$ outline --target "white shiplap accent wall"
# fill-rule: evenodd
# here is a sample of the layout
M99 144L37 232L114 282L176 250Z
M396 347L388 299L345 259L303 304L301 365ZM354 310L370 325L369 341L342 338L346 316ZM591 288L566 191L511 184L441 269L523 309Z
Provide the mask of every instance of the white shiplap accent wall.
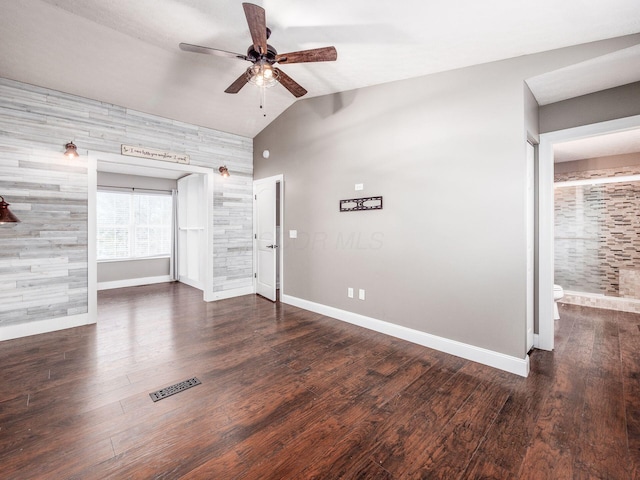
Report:
M94 151L119 154L121 144L135 145L188 154L192 165L216 169L225 164L232 174L229 178L215 177L214 200L214 292L230 292L252 288L252 139L130 110L125 108L0 78L0 192L11 205L12 211L22 220L21 224L0 226L0 328L67 317L87 313L87 187L87 151ZM63 156L64 144L71 140L79 147L80 159L70 160Z

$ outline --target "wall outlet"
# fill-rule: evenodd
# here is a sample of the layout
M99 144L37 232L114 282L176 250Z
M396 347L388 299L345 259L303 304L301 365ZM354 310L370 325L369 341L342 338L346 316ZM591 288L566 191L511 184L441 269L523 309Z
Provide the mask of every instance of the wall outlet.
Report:
M297 238L297 230L289 230L289 238Z
M350 287L348 289L348 293L347 293L349 298L354 298L354 289Z
M364 185L361 183L357 184L355 184L355 189L356 191L360 191L364 189Z
M361 300L365 300L365 290L363 289L359 289L359 297L357 297Z

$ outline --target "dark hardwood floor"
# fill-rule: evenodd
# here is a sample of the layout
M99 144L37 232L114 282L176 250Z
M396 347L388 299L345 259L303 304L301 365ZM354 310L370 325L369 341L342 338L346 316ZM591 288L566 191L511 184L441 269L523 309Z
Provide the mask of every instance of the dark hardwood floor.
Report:
M199 291L177 283L100 292L99 324L0 343L0 479L184 478L189 479L405 479L422 478L465 479L640 479L640 315L564 306L557 327L555 352L533 351L530 376L526 379L366 330L310 312L251 296L205 304ZM196 376L202 384L154 403L148 393Z

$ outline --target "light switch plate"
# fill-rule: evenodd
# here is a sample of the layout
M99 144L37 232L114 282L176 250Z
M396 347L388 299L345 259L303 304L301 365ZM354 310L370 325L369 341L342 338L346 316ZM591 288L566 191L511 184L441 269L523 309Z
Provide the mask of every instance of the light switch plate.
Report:
M357 184L355 184L355 189L356 191L360 191L364 189L364 185L361 183Z
M350 287L348 289L348 297L350 298L354 298L354 289Z
M289 230L289 238L297 238L297 230Z
M365 290L363 289L359 289L359 299L361 300L365 300Z

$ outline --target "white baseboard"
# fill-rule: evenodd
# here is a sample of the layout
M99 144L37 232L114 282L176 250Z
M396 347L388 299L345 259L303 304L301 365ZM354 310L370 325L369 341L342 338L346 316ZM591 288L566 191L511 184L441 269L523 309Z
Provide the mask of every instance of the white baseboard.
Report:
M497 352L441 337L358 314L287 295L282 295L281 302L334 318L375 331L469 360L525 377L529 375L529 355L522 359Z
M104 290L137 286L147 285L160 283L171 282L172 280L171 275L165 275L161 276L147 277L140 278L119 280L115 281L103 282L99 282L97 285L97 290Z
M247 287L237 288L223 291L213 292L209 298L205 298L205 301L214 301L232 298L245 295L255 294L255 290L253 286L249 286Z
M18 338L34 335L52 332L65 329L91 324L96 322L90 320L88 314L81 314L51 319L37 321L21 324L0 327L0 341L8 340Z

